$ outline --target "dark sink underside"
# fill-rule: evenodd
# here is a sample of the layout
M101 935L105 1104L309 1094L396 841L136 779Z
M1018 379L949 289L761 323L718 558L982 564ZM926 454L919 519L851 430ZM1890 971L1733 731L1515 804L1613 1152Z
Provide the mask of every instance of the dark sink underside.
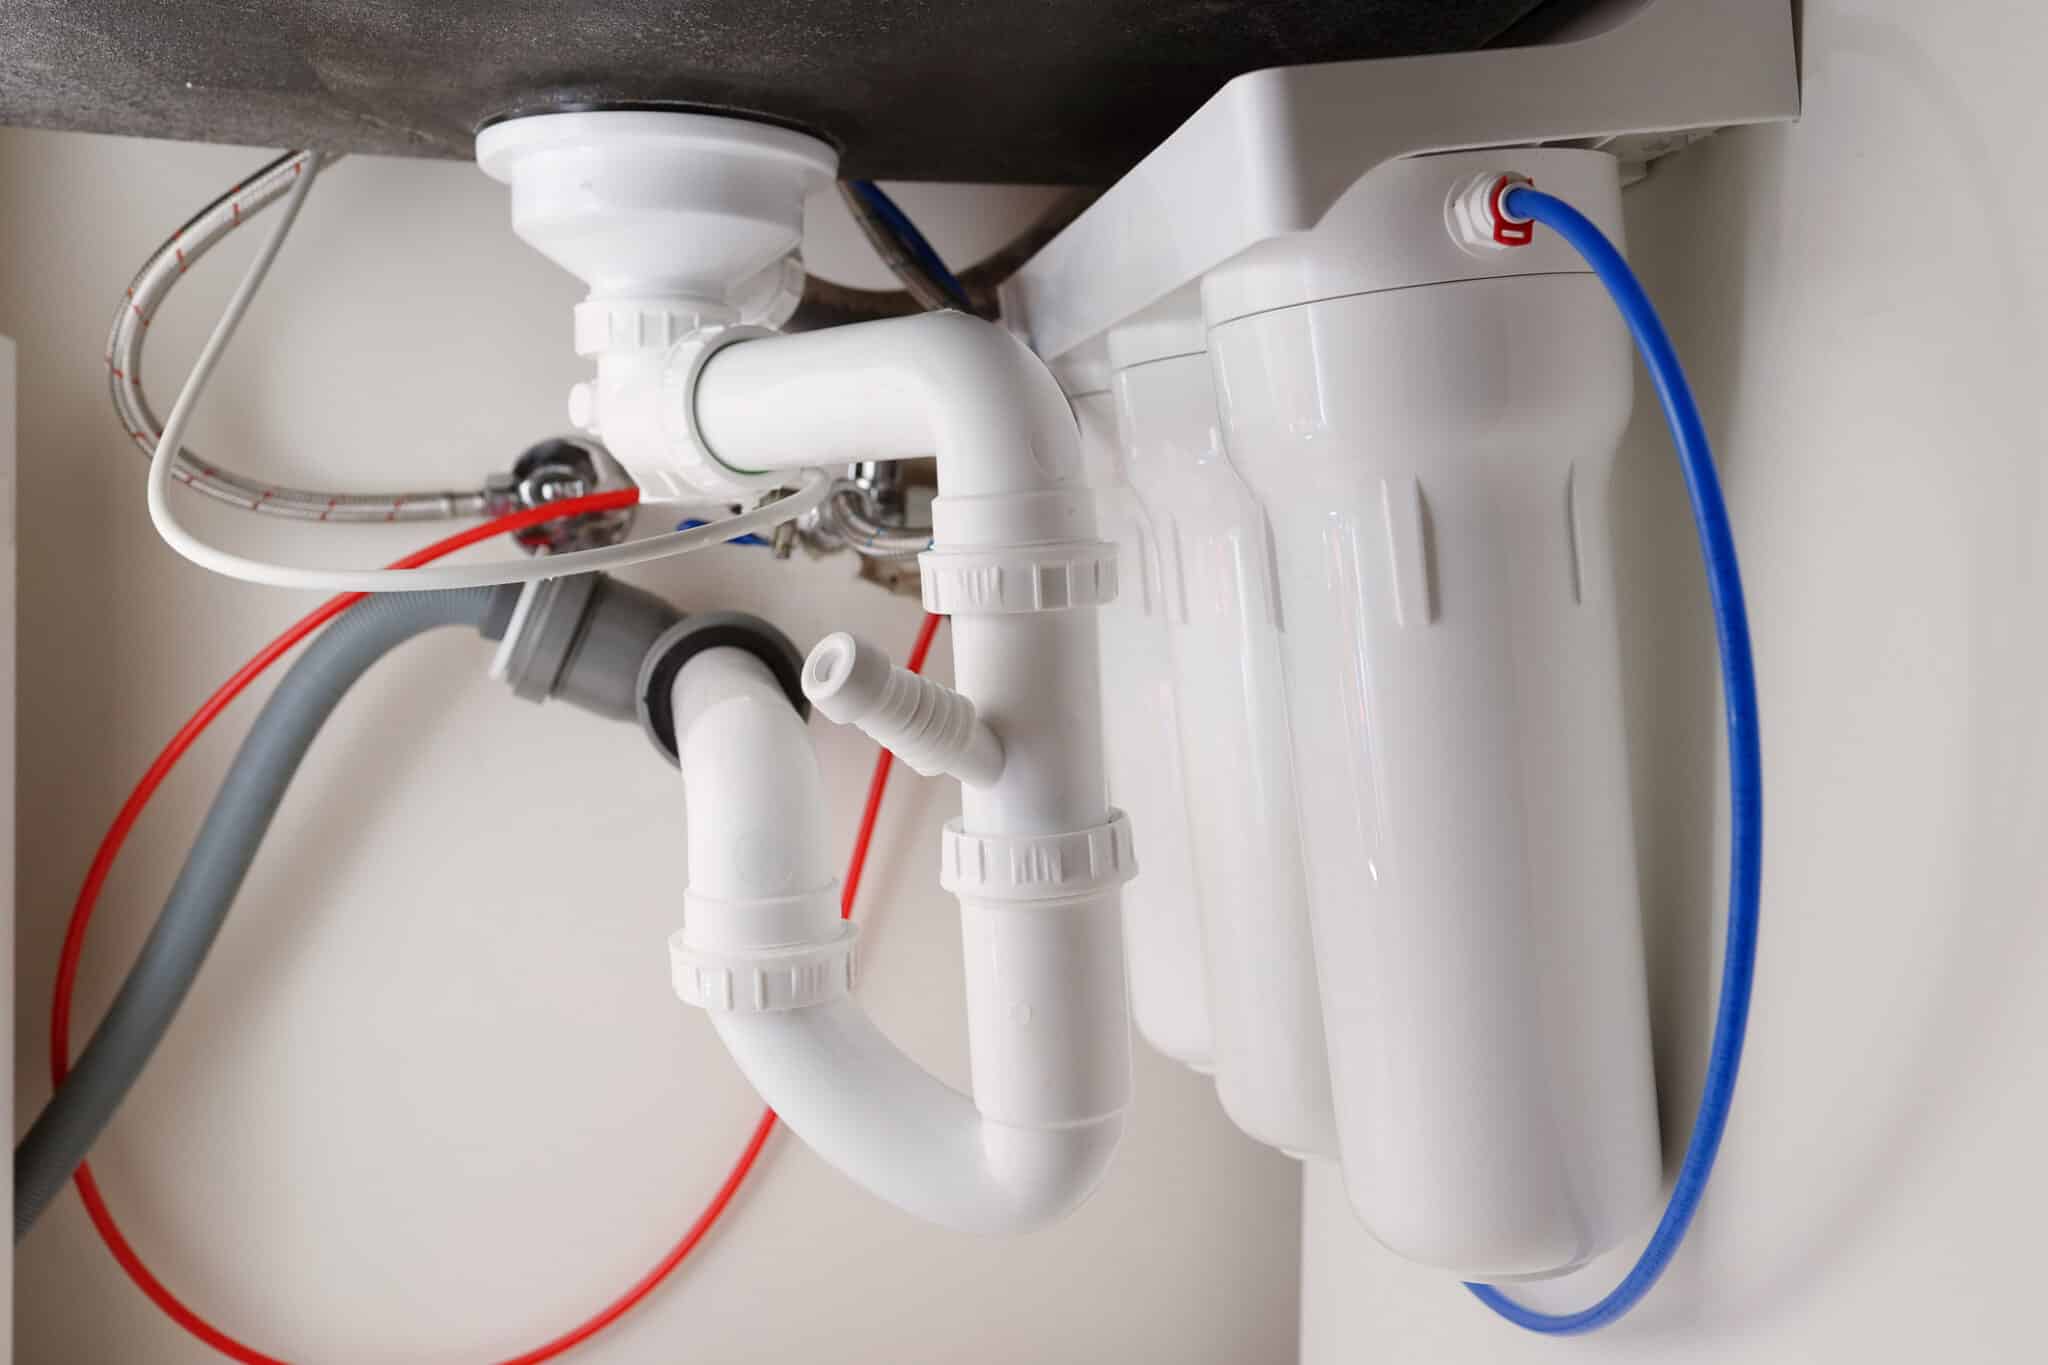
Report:
M925 0L328 0L0 0L0 123L279 147L467 158L476 126L498 116L596 104L673 104L766 116L818 133L841 147L848 176L1051 183L1106 183L1120 175L1232 76L1261 67L1483 47L1544 3L1534 0Z

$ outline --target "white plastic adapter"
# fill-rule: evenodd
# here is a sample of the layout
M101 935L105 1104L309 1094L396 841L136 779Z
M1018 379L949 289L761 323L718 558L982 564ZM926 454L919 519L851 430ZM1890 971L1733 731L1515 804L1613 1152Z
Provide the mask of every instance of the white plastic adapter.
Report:
M884 651L843 631L828 636L812 649L801 674L804 693L834 723L856 725L922 776L950 775L972 785L987 786L1003 769L1003 747L993 731L977 717L973 703L955 690L892 664Z

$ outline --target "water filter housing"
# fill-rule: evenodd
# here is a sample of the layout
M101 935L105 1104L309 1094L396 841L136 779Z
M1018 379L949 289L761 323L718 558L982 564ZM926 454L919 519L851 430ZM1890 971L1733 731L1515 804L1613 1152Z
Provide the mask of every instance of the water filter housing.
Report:
M1295 1156L1336 1156L1328 1064L1300 842L1279 643L1279 597L1265 515L1225 457L1197 293L1191 290L1110 334L1109 353L1127 476L1155 533L1167 592L1162 605L1166 655L1151 665L1171 677L1203 946L1216 1090L1224 1111L1244 1133Z
M1229 457L1270 518L1280 581L1289 708L1340 1153L1349 1195L1364 1224L1397 1253L1478 1280L1561 1274L1642 1226L1658 1195L1660 1171L1605 500L1608 476L1632 395L1628 339L1597 281L1561 242L1501 248L1461 247L1445 221L1456 190L1484 171L1516 171L1571 201L1619 239L1619 187L1612 158L1580 150L1523 150L1399 159L1358 180L1314 232L1267 242L1205 277L1202 295Z
M1114 397L1105 387L1071 398L1100 534L1117 547L1118 595L1099 612L1104 759L1111 803L1128 814L1144 850L1136 878L1124 889L1123 910L1131 1012L1136 1030L1155 1051L1202 1072L1211 1069L1213 1047L1184 773L1177 737L1175 688L1163 661L1167 655L1166 601L1179 590L1170 562L1162 561L1157 530L1129 482L1119 441Z
M1607 475L1631 396L1625 332L1575 251L1542 230L1525 246L1461 245L1454 195L1482 173L1521 172L1620 238L1617 167L1586 145L1651 156L1690 132L1797 118L1799 86L1792 12L1782 0L1615 0L1522 45L1469 54L1280 68L1235 78L1001 287L1003 319L1080 394L1116 336L1189 287L1199 290L1229 463L1257 497L1272 532L1293 758L1340 1159L1350 1199L1365 1225L1397 1253L1480 1280L1555 1275L1646 1227L1661 1183L1604 502Z

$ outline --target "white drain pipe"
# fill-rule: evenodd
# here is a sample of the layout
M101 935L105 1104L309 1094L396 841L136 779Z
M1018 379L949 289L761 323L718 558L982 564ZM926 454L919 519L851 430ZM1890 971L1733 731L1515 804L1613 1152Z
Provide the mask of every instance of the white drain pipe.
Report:
M685 668L674 697L693 809L686 928L671 941L679 993L712 1010L717 1030L762 1098L830 1163L880 1196L938 1224L986 1233L1028 1230L1066 1213L1096 1185L1118 1141L1130 1095L1129 1031L1118 891L1134 870L1128 823L1105 803L1093 608L1115 593L1113 550L1097 540L1071 412L1044 365L998 328L960 314L932 314L787 337L740 340L689 358L684 419L704 449L745 477L816 464L937 455L940 493L933 510L935 548L922 559L926 607L950 615L961 713L962 815L947 825L942 880L961 900L973 1097L959 1093L901 1054L850 997L852 941L815 848L793 846L817 826L815 760L765 669L732 695L743 661L723 661L717 690ZM864 710L862 724L886 743L917 752L934 713L960 710L936 683L922 704ZM829 642L806 669L806 687L822 692L842 682L845 642ZM700 836L697 791L716 791L716 829Z
M1134 873L1128 823L1106 806L1094 608L1115 594L1114 548L1099 541L1072 412L1045 365L997 327L961 314L928 314L780 338L759 331L787 302L806 193L831 179L837 158L826 143L782 129L700 114L599 111L513 119L478 136L479 163L510 186L516 231L590 287L576 314L577 349L596 360L596 379L571 396L575 420L600 435L651 500L748 500L813 466L936 455L935 547L921 558L926 607L950 616L959 696L895 683L872 657L853 680L862 724L916 764L966 777L960 818L947 827L943 881L961 899L973 1098L955 1092L900 1054L851 1001L853 933L837 916L813 756L785 701L741 660L692 661L674 691L690 810L691 877L684 928L670 943L678 992L706 1008L749 1079L795 1132L846 1174L899 1205L941 1224L987 1232L1031 1227L1066 1212L1093 1188L1115 1146L1131 1091L1119 886Z

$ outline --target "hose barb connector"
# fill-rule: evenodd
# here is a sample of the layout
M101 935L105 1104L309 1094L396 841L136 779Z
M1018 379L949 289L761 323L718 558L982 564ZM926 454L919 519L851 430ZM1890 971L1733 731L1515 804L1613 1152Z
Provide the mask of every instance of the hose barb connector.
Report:
M977 715L973 702L955 690L892 664L885 652L842 631L826 637L811 652L802 671L803 692L822 713L838 724L854 724L923 776L950 775L967 785L987 786L1003 771L1004 755L1000 739Z

